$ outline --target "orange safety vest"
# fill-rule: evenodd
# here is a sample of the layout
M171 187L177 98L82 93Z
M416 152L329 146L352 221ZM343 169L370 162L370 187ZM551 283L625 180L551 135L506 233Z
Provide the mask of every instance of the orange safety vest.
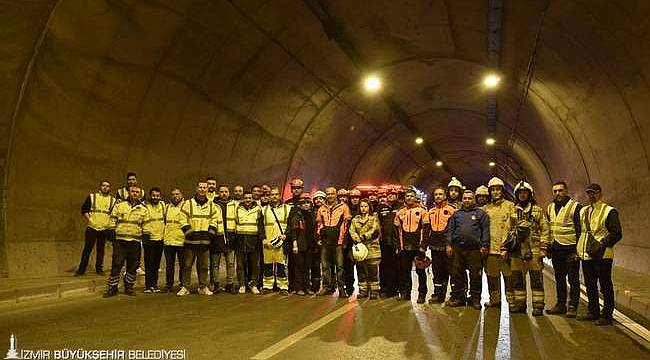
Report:
M452 216L457 209L445 202L439 207L435 204L428 212L431 230L435 232L441 232L445 231L448 221Z
M423 226L429 223L429 218L427 209L415 203L411 208L407 205L399 209L395 217L394 224L398 229L400 244L400 248L404 249L404 234L412 234L416 233L419 238L418 244L421 244L423 240Z
M322 228L329 227L338 228L338 239L337 241L338 245L342 245L344 241L348 222L351 218L351 213L349 208L344 202L340 202L330 207L328 204L323 204L318 210L317 215L318 231L320 235Z

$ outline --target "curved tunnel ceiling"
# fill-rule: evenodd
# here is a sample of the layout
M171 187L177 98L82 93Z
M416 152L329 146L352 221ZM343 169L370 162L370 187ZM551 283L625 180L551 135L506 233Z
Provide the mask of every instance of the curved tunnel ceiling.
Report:
M590 180L603 184L607 199L621 210L625 236L617 263L650 274L650 250L643 239L650 227L638 210L648 201L649 174L650 58L650 3L635 1L552 1L545 14L529 96L517 116L526 69L545 4L534 0L504 1L500 62L504 81L499 91L496 158L498 165L494 170L486 165L493 156L482 143L487 133L486 93L478 84L489 67L487 49L487 1L463 0L354 2L338 0L225 1L153 0L144 2L111 0L44 0L0 2L0 42L2 87L0 91L3 149L3 235L0 244L0 273L12 276L59 272L71 266L78 250L77 235L83 226L77 214L78 203L100 178L110 178L117 187L127 170L136 170L143 185L182 186L189 190L196 178L211 174L228 183L283 183L292 176L303 176L310 190L330 184L345 186L360 182L406 181L413 178L425 190L456 175L472 188L496 173L512 183L522 176L532 182L542 203L548 202L551 181L567 180L572 194L584 201L581 189ZM371 69L383 75L386 87L380 96L369 97L358 87L361 76ZM10 260L16 258L31 258L38 267ZM426 146L415 146L414 136L423 135ZM445 168L436 167L436 160L443 160ZM43 214L35 220L29 213Z

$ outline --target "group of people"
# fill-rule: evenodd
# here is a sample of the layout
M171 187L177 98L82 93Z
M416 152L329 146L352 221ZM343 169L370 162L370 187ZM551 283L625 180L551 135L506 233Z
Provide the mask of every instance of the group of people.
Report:
M158 274L163 253L166 260L165 291L181 296L190 294L192 269L195 263L198 275L198 294L209 295L219 292L264 294L277 291L284 294L352 296L357 270L358 297L411 299L413 267L418 277L418 303L424 303L428 292L426 268L431 267L434 289L428 303L448 306L501 307L501 277L510 313L526 312L527 304L526 274L530 280L532 316L544 315L543 258L551 258L556 282L557 303L545 313L576 317L579 300L579 271L581 263L588 297L588 312L578 319L595 321L599 325L611 325L614 306L614 295L611 277L614 245L622 238L617 210L602 201L602 188L596 183L584 188L590 203L584 206L569 197L566 182L556 182L552 188L554 199L544 210L535 200L535 191L529 183L521 180L514 188L514 201L507 200L504 181L495 177L474 192L465 188L458 179L452 178L446 187L433 188L433 203L428 209L414 190L378 190L363 195L359 189L345 190L328 187L311 195L305 191L302 179L291 180L291 199L283 202L280 187L263 185L246 189L240 186L218 185L214 176L198 182L193 196L186 200L180 188L172 188L168 202L163 202L161 189L153 186L146 197L134 173L128 173L126 185L113 198L108 181L101 181L98 191L87 196L81 211L88 221L82 257L76 275L85 273L93 246L97 246L96 272L103 273L104 242L113 242L112 266L104 297L117 296L120 274L125 263L124 294L133 295L142 249L144 254L145 293L159 293ZM489 302L480 304L483 271L488 276ZM223 288L219 276L222 257L226 266ZM174 289L175 263L179 266L179 289ZM598 286L605 300L602 310L599 305Z

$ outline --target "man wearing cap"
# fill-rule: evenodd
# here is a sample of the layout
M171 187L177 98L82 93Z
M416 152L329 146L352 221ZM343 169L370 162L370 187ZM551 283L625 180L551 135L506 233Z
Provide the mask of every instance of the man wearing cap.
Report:
M475 310L481 308L480 302L482 286L481 281L482 275L481 257L486 257L489 251L490 237L489 221L487 214L476 206L472 190L465 190L462 197L462 207L455 212L449 220L447 226L447 244L446 251L448 256L453 256L451 283L452 287L450 299L446 302L446 306L452 307L463 306L469 302ZM467 269L469 273L469 298L467 298Z
M262 208L262 213L264 228L264 235L262 240L264 256L262 292L266 294L273 291L275 285L280 291L282 295L288 295L287 259L285 253L285 249L284 242L287 241L287 227L289 215L292 205L282 204L279 186L272 186L270 194L270 204Z
M543 264L542 259L547 256L549 247L551 242L548 222L542 208L536 204L534 197L534 191L531 185L524 181L520 181L515 187L515 207L511 213L505 229L505 238L502 244L502 255L509 259L510 266L512 273L512 284L514 292L514 298L510 306L510 313L525 313L527 304L526 273L529 277L532 294L532 316L542 316L544 308Z
M482 185L478 187L477 188L475 193L476 197L476 203L478 207L482 207L489 203L489 191L487 186Z
M425 244L422 244L422 248L428 247L431 251L433 283L434 287L432 298L428 301L432 304L437 303L444 303L446 296L448 283L451 267L451 262L449 258L446 254L446 230L448 221L456 210L447 203L445 189L441 187L436 187L433 191L434 204L428 212L431 229L430 235Z
M488 307L500 308L501 302L501 276L503 276L505 287L506 300L511 304L514 299L514 293L512 287L510 264L501 257L501 246L505 234L504 230L511 214L514 209L514 203L504 198L504 183L499 177L494 177L488 181L488 187L491 197L491 202L482 208L488 215L490 226L490 247L488 256L484 263L485 269L487 275L489 294L489 302L484 305Z
M569 318L576 317L580 294L579 274L580 264L576 251L576 246L580 231L580 214L581 204L569 197L566 182L559 181L553 184L552 188L554 199L552 203L548 205L546 215L550 225L551 243L550 252L553 266L556 286L556 304L553 308L546 310L547 314L565 314ZM567 310L567 278L570 286L569 306Z
M399 291L398 277L399 271L399 266L396 243L396 229L394 225L395 216L399 208L396 202L397 200L396 192L392 189L390 195L384 190L379 196L380 204L377 210L377 214L380 222L381 232L380 244L381 256L380 268L379 272L380 278L380 289L382 298L395 297Z
M612 269L614 253L613 246L622 239L622 231L617 210L604 202L602 198L602 189L600 185L592 183L585 190L590 204L582 208L580 212L581 231L577 246L577 252L582 261L583 275L588 297L588 314L579 320L596 320L595 325L612 325L612 316L615 303L612 279ZM598 285L600 286L600 291L603 295L604 305L601 313L599 304ZM591 247L588 243L596 242Z
M337 191L337 195L338 201L342 203L349 204L349 194L348 190L342 188Z
M399 279L400 287L400 299L410 301L412 288L412 278L411 278L413 263L415 259L422 251L419 246L428 236L430 228L427 210L419 205L416 201L416 194L414 190L408 189L405 194L405 205L397 211L394 221L394 225L397 229L397 238L399 241L397 249L399 253L399 263L400 275ZM427 291L427 282L426 271L417 267L416 272L418 279L418 303L424 303Z
M461 194L463 191L463 185L456 177L452 177L451 181L448 183L447 190L447 198L448 204L457 209L461 208L462 204L461 198Z

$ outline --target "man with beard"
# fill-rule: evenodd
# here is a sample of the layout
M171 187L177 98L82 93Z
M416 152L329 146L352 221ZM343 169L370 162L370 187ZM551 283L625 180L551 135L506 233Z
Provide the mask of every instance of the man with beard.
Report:
M295 211L290 220L288 235L289 239L286 245L288 250L293 254L295 275L293 276L294 282L293 287L298 295L314 295L313 291L315 274L309 274L313 270L311 267L313 253L313 248L316 247L316 219L312 207L311 200L306 192L300 195L301 201L297 211ZM320 269L318 272L318 282L320 279Z
M380 297L384 298L393 297L397 295L399 291L398 277L399 271L399 265L397 253L396 238L396 230L394 224L395 216L399 208L397 202L397 197L395 192L391 191L390 196L385 193L380 194L380 204L377 210L377 214L380 222L381 234L380 244L381 258L379 274L380 276ZM381 198L385 198L385 202L383 204Z
M482 207L489 203L489 199L490 200L488 187L482 185L478 187L477 188L475 193L476 197L476 203L478 207Z
M261 239L264 235L264 227L262 221L261 209L253 199L251 191L245 191L242 200L237 207L236 218L236 230L238 247L236 251L237 261L237 272L238 282L240 286L239 290L239 294L246 294L247 287L254 294L260 294L258 287L258 282L259 276Z
M243 198L244 189L242 185L235 185L233 188L232 199L237 202L240 202Z
M216 178L212 176L207 176L206 181L208 185L208 190L206 196L207 197L209 201L214 201L214 200L217 196L217 183Z
M116 203L116 199L110 194L110 181L102 180L99 185L99 191L88 195L81 208L81 213L87 221L87 226L85 232L85 240L80 263L78 268L74 275L79 276L84 274L88 265L89 258L93 248L96 243L96 251L95 270L98 275L104 275L103 268L105 241L112 241L114 233L110 228L110 214Z
M158 280L158 276L163 250L163 239L165 223L164 222L164 214L165 204L161 199L161 189L157 187L152 187L149 192L149 199L145 204L149 212L149 219L144 225L143 247L144 251L145 275L145 293L159 293Z
M431 252L433 283L434 287L432 296L428 303L444 303L446 298L448 283L451 271L451 260L446 253L446 230L448 222L451 217L456 210L447 203L445 188L438 187L433 190L434 204L428 212L431 229L427 244Z
M463 186L461 182L453 176L451 180L448 184L447 189L448 194L447 197L448 204L457 209L461 208L462 204L461 198L461 194L463 190Z
M262 292L266 294L272 292L275 285L282 295L288 295L287 259L284 244L287 240L287 227L290 211L293 209L291 205L283 204L282 201L279 187L275 186L271 188L270 198L271 200L270 204L262 208L262 216L264 227L264 235L262 239L263 249L263 283Z
M321 245L321 261L324 274L324 281L323 288L319 291L317 295L330 295L334 293L336 286L338 289L340 298L348 297L344 289L343 268L343 247L348 226L351 216L350 211L346 203L337 201L337 190L333 187L328 187L325 192L326 194L326 203L318 209L317 218L319 241L319 245Z
M260 185L254 185L251 187L251 191L253 198L253 200L261 207L262 188L261 187Z
M218 196L214 201L221 209L223 219L224 227L225 245L221 248L217 247L212 259L211 281L213 284L213 292L218 293L221 289L219 280L220 266L221 260L223 257L226 267L226 281L224 290L229 293L235 293L237 290L234 285L235 269L235 250L236 246L235 239L235 233L236 227L235 218L237 205L236 201L230 199L229 187L223 184L218 187Z
M182 216L181 208L184 201L182 192L180 188L174 188L171 192L170 203L166 204L164 216L165 222L165 227L163 239L165 259L166 259L166 292L171 292L173 288L175 275L175 262L178 261L179 273L179 281L182 287L182 280L184 259L183 258L184 235L181 228Z
M566 314L567 319L576 317L580 294L579 273L580 265L576 250L576 246L580 231L580 214L581 204L569 197L567 184L561 181L553 184L552 188L554 199L552 203L548 205L546 215L550 225L550 233L552 241L550 250L556 285L556 305L551 309L546 310L547 314ZM570 286L569 306L567 310L567 279Z

